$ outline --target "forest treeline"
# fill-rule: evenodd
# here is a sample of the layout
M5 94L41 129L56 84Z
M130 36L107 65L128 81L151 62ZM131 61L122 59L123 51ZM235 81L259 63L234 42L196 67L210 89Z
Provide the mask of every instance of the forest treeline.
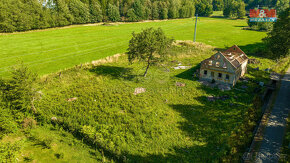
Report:
M227 17L234 17L241 18L245 16L245 9L255 8L258 4L262 7L275 7L282 10L289 6L289 0L206 0L1 0L0 5L0 32L5 32L24 31L36 29L42 29L54 27L59 27L74 24L83 24L88 23L126 21L134 22L144 20L157 20L167 19L186 18L194 16L196 12L201 16L210 16L215 11L224 11L224 15Z

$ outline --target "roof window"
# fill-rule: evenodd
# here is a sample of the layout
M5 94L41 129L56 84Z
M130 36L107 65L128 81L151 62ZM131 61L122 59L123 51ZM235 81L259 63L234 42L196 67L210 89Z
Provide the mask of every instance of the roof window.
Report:
M212 65L212 61L211 59L208 63L211 67Z
M216 62L216 67L220 67L220 62Z

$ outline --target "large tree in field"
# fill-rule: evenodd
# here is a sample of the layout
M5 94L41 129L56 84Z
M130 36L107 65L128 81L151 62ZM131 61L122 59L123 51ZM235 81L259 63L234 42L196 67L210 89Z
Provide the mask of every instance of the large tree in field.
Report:
M279 16L277 21L274 25L273 29L268 35L266 39L264 40L268 46L273 56L273 57L277 58L282 57L289 56L290 42L290 23L289 25L290 20L289 11L290 13L290 8L288 8L282 12Z
M156 29L152 28L148 28L137 34L133 32L133 36L129 43L129 46L127 54L128 54L128 59L131 64L136 59L140 61L146 62L147 65L146 70L144 74L144 77L146 77L149 67L154 63L164 61L164 60L167 56L167 51L172 44L173 40L165 36L165 35L161 28Z

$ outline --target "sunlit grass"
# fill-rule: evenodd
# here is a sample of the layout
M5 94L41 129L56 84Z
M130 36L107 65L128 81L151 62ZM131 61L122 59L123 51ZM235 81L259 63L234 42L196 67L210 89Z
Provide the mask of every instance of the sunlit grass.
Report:
M6 76L11 66L18 64L22 61L41 75L72 67L78 64L95 60L118 53L122 53L126 51L132 31L138 32L142 29L149 27L161 27L169 37L173 37L177 40L193 40L194 22L192 18L188 19L181 19L164 21L140 23L134 23L118 24L110 26L105 26L101 25L95 26L77 26L20 33L10 34L0 34L0 74ZM247 25L246 20L234 20L219 18L211 18L201 17L198 26L197 41L212 45L218 48L222 48L226 46L232 46L233 44L244 45L260 42L266 34L262 32L243 30L240 28Z

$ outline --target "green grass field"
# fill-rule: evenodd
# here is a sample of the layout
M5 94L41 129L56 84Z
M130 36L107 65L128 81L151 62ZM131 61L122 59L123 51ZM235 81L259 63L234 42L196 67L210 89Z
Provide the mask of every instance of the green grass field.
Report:
M88 62L126 51L131 34L134 31L138 32L142 29L149 27L161 27L167 35L178 40L192 40L194 31L194 22L192 18L190 19L182 19L153 22L118 24L109 26L99 25L90 26L86 25L44 30L45 31L32 31L23 33L5 34L0 34L0 75L5 77L12 66L18 64L22 61L35 71L41 75L54 72L72 67L78 64ZM235 44L243 46L249 44L260 42L266 34L262 32L251 31L247 30L241 30L242 26L247 26L246 20L232 20L220 18L209 18L201 17L198 23L198 28L197 41L201 42L221 48Z

